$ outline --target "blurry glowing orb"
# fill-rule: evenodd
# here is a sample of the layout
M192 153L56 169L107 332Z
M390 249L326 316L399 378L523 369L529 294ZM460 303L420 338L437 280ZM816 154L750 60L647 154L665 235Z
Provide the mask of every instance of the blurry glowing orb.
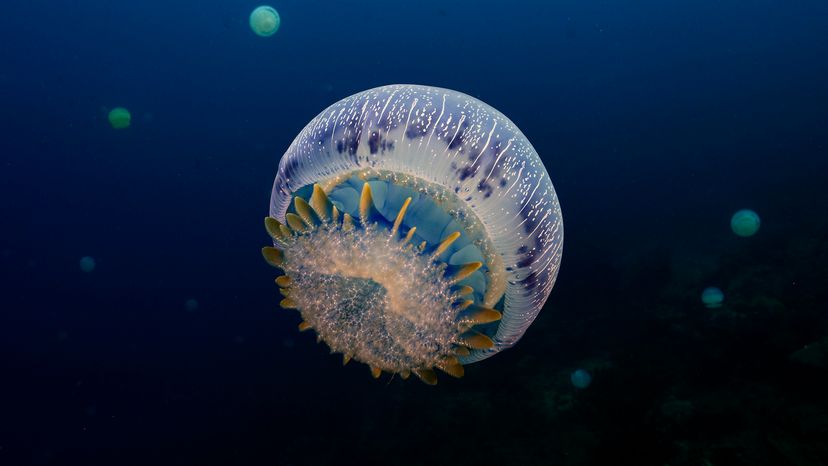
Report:
M576 388L583 389L587 388L591 384L592 378L591 374L587 371L583 369L577 369L571 374L570 378L571 382Z
M199 304L197 300L190 298L192 299L188 299L185 303L185 309L190 312L193 312L197 310L199 306Z
M79 266L81 271L89 273L95 270L96 264L95 259L89 256L85 256L80 259Z
M131 115L129 111L122 107L116 107L111 110L108 115L108 119L111 125L115 129L123 129L129 127L131 119Z
M736 235L743 237L753 236L758 230L760 226L760 219L757 213L748 209L743 209L736 212L731 219L731 228Z
M271 36L277 32L280 26L280 17L277 11L273 8L264 4L254 9L250 16L249 20L250 26L254 33L260 36L265 37Z
M724 297L723 291L716 287L707 287L702 291L701 299L704 304L707 308L716 308L721 307Z

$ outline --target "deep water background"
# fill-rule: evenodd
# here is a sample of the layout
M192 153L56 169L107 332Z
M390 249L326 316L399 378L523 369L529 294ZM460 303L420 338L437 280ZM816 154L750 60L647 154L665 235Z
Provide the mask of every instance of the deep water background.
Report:
M254 2L3 0L0 11L0 465L174 464L178 465L447 464L828 465L828 232L828 2L738 1L361 2L274 0L283 25L273 38L256 37L246 23ZM566 236L562 269L546 308L516 347L466 369L466 378L428 387L415 380L373 380L363 365L342 366L310 333L296 333L297 314L280 310L272 271L258 252L268 239L262 227L279 158L301 128L325 106L361 90L390 83L418 83L452 88L480 98L509 116L532 141L547 167L563 206ZM757 236L739 239L728 228L731 214L741 208L755 209L764 222ZM110 128L105 114L117 105L132 111L132 126L119 132ZM725 290L725 306L711 311L700 304L701 289L713 285ZM580 366L593 372L593 384L583 391L571 387L569 373ZM87 255L96 259L95 272L81 273L78 260ZM197 299L199 308L187 311L186 300Z

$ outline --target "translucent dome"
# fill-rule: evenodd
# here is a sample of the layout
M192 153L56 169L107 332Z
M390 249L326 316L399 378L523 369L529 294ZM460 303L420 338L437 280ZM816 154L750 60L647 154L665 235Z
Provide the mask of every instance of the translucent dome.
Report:
M485 258L487 291L485 305L502 307L502 318L491 333L494 344L490 349L475 349L459 359L464 363L478 361L516 343L539 313L553 287L560 265L563 241L563 227L560 206L548 173L530 142L507 117L481 101L456 91L419 85L390 85L364 91L337 102L320 113L300 132L281 159L272 192L269 216L283 223L293 198L300 189L317 184L328 190L356 172L383 174L395 183L406 183L421 190L439 192L440 202L456 221L462 221L470 241L478 245Z
M108 119L111 125L115 129L124 129L130 126L131 119L131 115L129 111L122 107L114 107L108 114Z
M250 27L258 36L267 37L273 35L278 31L281 21L279 13L272 7L265 5L256 8L252 11L249 20Z
M743 209L735 212L731 219L731 230L737 235L741 237L749 237L755 235L759 228L761 223L760 218L757 213L749 209Z

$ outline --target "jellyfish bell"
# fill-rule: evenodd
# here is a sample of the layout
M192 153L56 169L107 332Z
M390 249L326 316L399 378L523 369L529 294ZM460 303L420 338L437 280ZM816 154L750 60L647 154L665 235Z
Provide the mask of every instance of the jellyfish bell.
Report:
M757 213L749 209L743 209L735 212L731 219L731 230L737 235L741 237L749 237L755 235L760 226L760 219Z
M298 310L302 318L299 330L313 329L332 351L343 354L343 363L353 359L367 364L376 378L384 371L406 377L412 372L429 385L437 382L435 367L455 377L463 376L463 364L479 361L515 344L539 313L555 282L561 260L563 232L560 206L551 181L536 151L516 126L497 110L468 95L446 89L413 85L390 85L365 91L339 101L322 112L300 132L280 161L265 226L275 246L263 248L264 259L284 272L275 280L283 297L280 307Z
M254 33L262 37L267 37L276 33L280 26L281 21L279 13L271 6L263 5L254 9L251 13L249 19L250 26Z
M193 298L189 298L191 299L186 300L184 305L185 309L189 312L194 312L198 309L199 305L198 301Z
M79 263L79 267L81 271L86 273L90 273L94 271L96 267L96 262L94 258L89 256L85 256L80 259Z
M724 299L724 294L720 288L714 287L708 287L703 290L701 295L701 299L705 307L712 309L721 307Z
M587 370L583 369L578 369L571 373L570 378L571 383L578 389L583 389L588 388L591 384L592 380L592 376Z
M131 115L129 111L125 108L121 107L116 107L109 111L108 115L108 119L111 126L115 129L124 129L130 126L131 119Z

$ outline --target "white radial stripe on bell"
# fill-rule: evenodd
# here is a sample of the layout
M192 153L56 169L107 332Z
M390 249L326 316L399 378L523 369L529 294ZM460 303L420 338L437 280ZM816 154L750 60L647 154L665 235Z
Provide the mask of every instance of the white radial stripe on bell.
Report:
M272 217L283 221L293 192L304 186L361 169L397 172L437 184L454 193L476 216L503 262L507 282L502 319L494 336L495 349L476 350L461 359L464 363L479 360L515 343L538 314L556 279L562 250L563 230L559 203L549 176L534 148L512 121L495 109L472 97L452 90L416 85L390 85L364 91L337 102L314 118L295 139L281 159L272 192L270 211Z
M426 147L430 147L431 141L435 132L437 129L444 114L445 109L446 95L442 95L442 101L441 110L436 122L432 125L432 129L430 133L428 141L426 143Z

